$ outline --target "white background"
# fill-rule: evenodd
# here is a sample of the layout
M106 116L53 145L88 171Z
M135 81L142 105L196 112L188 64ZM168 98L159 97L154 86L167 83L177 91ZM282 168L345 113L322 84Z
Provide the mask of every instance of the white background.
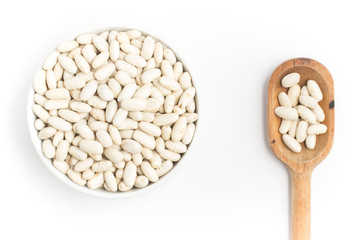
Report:
M323 63L331 72L335 81L336 115L335 141L331 153L313 173L312 186L312 235L314 240L331 239L360 239L359 225L360 199L359 117L360 15L354 1L157 1L77 1L73 0L51 1L12 1L3 2L0 10L1 34L0 40L1 92L1 154L0 239L129 239L221 239L268 239L285 240L290 238L289 211L289 176L286 169L268 148L266 132L266 90L268 80L273 70L282 62L292 57L311 57ZM99 199L77 192L56 179L45 167L35 153L26 127L26 95L35 71L47 54L62 40L71 35L93 29L111 26L134 27L153 34L168 43L182 58L190 69L197 87L200 104L200 120L198 131L186 164L175 176L159 188L134 198L114 200Z

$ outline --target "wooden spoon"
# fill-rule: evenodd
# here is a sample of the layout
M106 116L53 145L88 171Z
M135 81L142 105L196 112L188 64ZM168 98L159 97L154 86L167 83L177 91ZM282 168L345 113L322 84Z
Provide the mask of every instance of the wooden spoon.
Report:
M275 154L282 162L286 164L291 174L292 182L292 240L311 240L311 212L310 208L311 204L311 177L313 169L327 156L332 146L334 135L334 88L332 76L325 66L314 60L306 58L297 58L288 60L276 68L271 77L268 88L268 107L267 111L268 123L268 134L270 146ZM281 86L281 78L292 72L297 72L301 76L299 84L301 87L306 85L307 80L315 80L322 90L323 96L323 100L319 102L325 114L325 121L323 122L328 128L327 133L317 136L315 149L311 150L307 149L303 143L301 144L302 150L300 153L294 153L286 147L278 130L282 120L274 114L274 109L279 106L278 97L279 92L287 92L287 90Z

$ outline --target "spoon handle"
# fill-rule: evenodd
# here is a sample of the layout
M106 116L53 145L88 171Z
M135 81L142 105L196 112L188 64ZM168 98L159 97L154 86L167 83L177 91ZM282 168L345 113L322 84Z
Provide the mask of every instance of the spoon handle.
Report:
M311 240L311 178L312 170L301 172L302 173L291 171L292 183L292 240Z

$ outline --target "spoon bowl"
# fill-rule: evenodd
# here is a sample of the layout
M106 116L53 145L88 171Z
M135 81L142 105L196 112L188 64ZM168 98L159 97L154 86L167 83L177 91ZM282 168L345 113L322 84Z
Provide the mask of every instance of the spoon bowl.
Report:
M325 66L315 60L306 58L294 58L286 61L277 67L271 76L268 87L268 106L267 110L269 143L273 152L280 160L286 164L290 171L292 178L292 232L293 240L310 240L310 193L311 175L313 170L328 154L332 147L334 135L335 111L334 106L334 86L332 76ZM275 108L279 106L278 95L281 92L287 92L287 89L282 87L281 82L283 77L292 72L296 72L300 74L300 87L304 86L308 80L313 80L317 82L323 94L323 100L318 102L325 114L325 119L322 123L326 125L328 129L326 133L316 137L316 147L311 150L306 148L305 144L301 142L302 151L299 153L292 152L282 141L282 135L278 130L282 119L275 115Z
M315 166L321 162L326 157L330 150L333 142L334 132L334 90L332 78L328 70L320 63L314 60L305 58L298 58L296 59L291 59L281 64L274 72L271 77L268 89L268 133L270 145L273 151L278 158L296 171L301 170L301 166ZM278 130L282 119L275 115L274 109L279 106L278 95L281 92L287 92L287 89L281 86L281 78L292 72L296 72L300 74L300 87L304 86L308 80L312 80L316 81L323 93L323 100L318 103L324 111L326 117L323 123L327 126L328 130L325 134L318 135L316 141L316 148L311 150L306 148L304 143L301 143L302 149L301 153L295 153L286 147L281 138L282 134Z

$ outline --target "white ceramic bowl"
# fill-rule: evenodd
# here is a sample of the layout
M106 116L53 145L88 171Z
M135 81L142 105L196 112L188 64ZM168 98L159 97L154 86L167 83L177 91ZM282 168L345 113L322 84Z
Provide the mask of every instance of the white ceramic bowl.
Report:
M94 190L90 189L85 186L80 186L71 181L68 176L64 174L59 171L52 165L52 160L45 157L42 151L41 146L42 141L38 137L38 131L35 129L34 124L36 117L32 110L32 106L34 103L33 97L34 93L32 86L32 80L30 86L28 95L27 106L27 117L28 127L33 144L40 158L45 165L56 177L69 186L81 192L94 196L104 198L117 198L132 197L148 191L160 185L165 182L177 172L185 162L185 155L189 156L190 146L194 140L188 145L188 151L182 155L181 159L176 163L174 165L172 169L165 175L160 178L158 182L154 183L150 183L147 187L143 188L133 188L132 190L125 192L109 192L103 189L98 189ZM83 33L99 33L103 31L107 31L114 30L120 31L129 30L126 28L120 28L115 27L109 28L96 29L92 31L87 31ZM176 55L177 59L183 63L184 71L188 71L193 78L193 76L189 70L176 52L171 48ZM198 95L197 92L195 97L196 109L196 113L199 114ZM70 40L74 39L82 33L78 34L65 39L63 40ZM155 40L161 42L165 46L170 48L169 46L162 41L151 35ZM195 123L196 127L195 134L198 127L198 119ZM142 31L140 31L145 35L150 35ZM41 69L42 61L39 65ZM45 59L46 55L42 58ZM195 88L194 81L193 83Z

